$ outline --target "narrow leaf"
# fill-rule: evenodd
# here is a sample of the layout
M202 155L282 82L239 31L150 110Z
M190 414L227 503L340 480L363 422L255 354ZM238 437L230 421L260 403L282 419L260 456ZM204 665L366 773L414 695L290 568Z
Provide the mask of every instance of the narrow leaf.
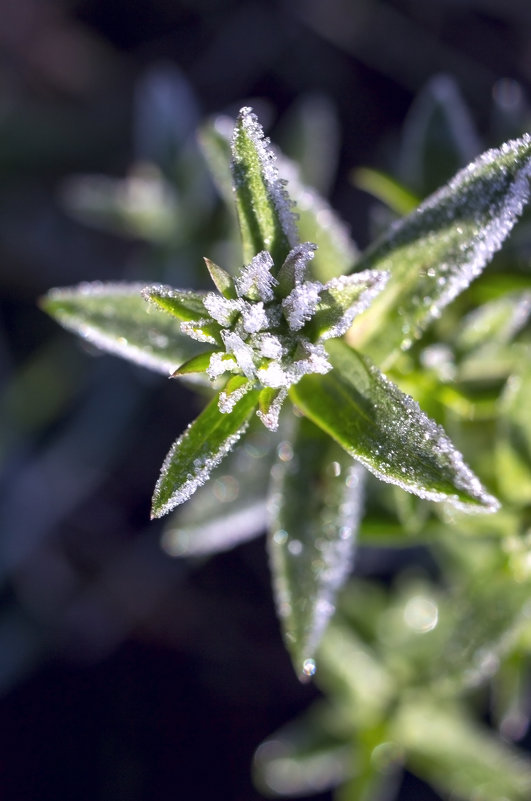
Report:
M372 363L339 340L331 340L327 345L333 370L323 376L306 376L290 390L292 399L302 411L380 479L398 486L423 498L436 501L448 501L467 511L496 511L498 502L485 491L478 479L467 466L441 427L423 413L417 403L382 375Z
M77 287L51 290L41 301L42 308L61 323L66 328L80 335L87 341L101 349L165 374L173 372L178 365L196 355L205 348L183 335L177 320L154 306L146 303L141 294L143 284L95 283L83 283Z
M215 351L211 350L193 357L184 363L172 373L171 378L198 373L204 373L208 369L210 362L210 358Z
M281 439L281 433L274 435L257 422L256 426L251 425L245 437L212 473L208 482L198 490L193 503L185 504L171 516L163 534L162 543L164 550L172 556L194 556L210 554L229 549L264 532L266 528L266 494L271 466L275 460L277 446Z
M146 286L142 292L145 299L152 302L167 312L172 313L179 321L198 321L205 317L207 313L203 303L206 293L190 291L191 290L179 290L168 286L160 285Z
M258 391L252 389L236 402L230 414L222 414L218 407L218 397L214 398L199 416L175 442L167 455L162 467L160 476L155 488L152 504L152 517L160 517L188 499L209 477L211 472L230 451L247 428L251 416L256 408L258 400ZM227 389L233 393L242 384L246 383L246 379L236 376L228 382Z
M270 252L278 269L282 264L289 251L298 242L292 204L280 179L275 164L275 156L270 146L269 140L265 138L261 127L251 109L246 107L241 110L235 127L232 143L232 167L236 204L242 239L244 263L248 263L257 253L266 250Z
M336 278L329 281L321 292L318 305L312 319L312 329L319 338L328 339L342 336L348 329L356 316L366 309L379 292L383 290L388 279L388 274L377 271L364 271L364 272Z
M270 532L268 543L277 608L283 628L284 637L298 675L303 679L313 675L315 650L334 611L336 594L346 579L352 566L362 493L362 468L321 430L308 420L302 418L292 447L287 443L279 448L279 462L275 469L272 491Z
M391 277L384 291L357 322L350 341L365 351L379 364L391 363L401 348L406 350L429 324L481 271L506 238L520 215L529 197L529 178L531 170L531 137L527 135L520 139L509 142L497 150L491 150L456 175L452 181L425 201L416 212L395 224L385 236L364 254L356 266L357 270L375 268L390 271Z
M400 709L393 723L391 735L406 751L406 761L413 771L437 788L455 798L472 799L480 798L485 801L499 801L503 798L513 801L527 801L531 795L531 764L522 753L500 741L487 730L469 722L459 710L432 700L418 698L418 692L412 701Z
M382 202L399 215L406 215L413 211L418 204L420 199L398 181L387 174L371 168L362 167L352 171L352 180L355 186L367 192Z
M311 706L309 710L277 731L261 744L255 753L253 769L253 777L259 788L268 795L272 794L286 796L305 796L323 792L337 786L351 776L356 770L355 758L351 745L337 732L338 726L337 710L321 700Z
M237 295L233 280L229 273L209 259L205 257L204 260L212 280L220 294L229 299L233 299L237 297Z

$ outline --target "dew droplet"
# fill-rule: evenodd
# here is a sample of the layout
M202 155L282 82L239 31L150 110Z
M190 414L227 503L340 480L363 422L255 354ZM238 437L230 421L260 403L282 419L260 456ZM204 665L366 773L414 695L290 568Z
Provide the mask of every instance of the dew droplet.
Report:
M302 670L304 677L311 677L315 675L316 669L316 665L315 660L311 658L304 659Z

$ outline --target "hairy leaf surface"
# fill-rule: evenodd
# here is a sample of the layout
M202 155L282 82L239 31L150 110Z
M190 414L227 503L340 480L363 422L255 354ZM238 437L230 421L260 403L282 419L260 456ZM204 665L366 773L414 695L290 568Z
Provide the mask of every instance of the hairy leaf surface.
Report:
M258 403L258 390L250 390L236 402L230 414L223 414L219 411L218 404L219 396L215 397L204 410L175 442L167 455L162 467L160 476L155 488L152 504L152 517L161 517L172 509L190 498L198 488L204 484L212 471L230 451L247 428L250 418ZM224 392L233 392L246 383L246 379L240 376L235 376L227 384Z
M181 332L178 320L146 302L141 293L144 285L93 282L81 284L77 287L51 290L41 301L42 308L56 319L66 328L78 334L97 347L159 372L169 374L181 364L204 350L204 346L191 340Z
M487 152L455 176L449 184L434 194L409 216L395 224L386 235L365 253L356 266L356 270L375 268L389 271L391 276L386 288L357 322L350 341L383 366L390 363L400 349L407 349L429 324L481 271L502 244L516 222L529 198L529 178L531 170L531 137L527 135Z
M361 502L363 469L347 453L309 420L301 419L292 446L289 442L279 445L279 461L275 468L270 511L271 518L268 544L273 573L273 582L278 613L282 623L285 641L294 661L295 669L301 677L311 676L315 667L313 659L316 648L335 609L335 599L337 592L346 579L352 566Z
M426 499L438 501L450 501L455 505L468 511L495 511L498 502L484 490L480 482L467 466L441 427L425 415L414 400L403 393L377 370L370 360L354 351L339 340L331 340L327 347L334 370L323 376L307 376L289 390L292 399L303 412L379 478Z

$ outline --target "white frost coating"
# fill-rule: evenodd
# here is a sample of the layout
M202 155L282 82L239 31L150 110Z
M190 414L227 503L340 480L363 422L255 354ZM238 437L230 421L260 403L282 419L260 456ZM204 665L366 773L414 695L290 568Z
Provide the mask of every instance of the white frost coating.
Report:
M418 317L411 327L411 334L416 335L477 277L508 235L529 200L531 169L531 136L527 134L520 139L510 141L498 149L489 150L455 176L447 185L436 192L421 205L414 214L395 224L388 238L374 250L378 263L389 261L392 272L393 264L393 251L412 249L412 257L423 259L422 255L415 256L416 242L423 254L436 254L416 296L407 299L405 306L399 313L407 320L407 316ZM397 280L401 280L401 270L397 263ZM411 343L406 333L405 348ZM489 175L484 173L490 167Z
M227 352L233 354L239 366L246 377L251 379L255 376L254 356L252 347L245 343L241 337L235 332L231 331L221 330L221 336L226 348Z
M208 479L212 471L232 449L247 429L250 421L246 421L237 431L226 439L215 453L209 451L207 456L194 461L193 470L181 484L175 489L170 498L162 507L158 508L156 516L162 517L178 505L189 499ZM162 466L160 475L155 487L154 500L159 495L166 476L175 458L175 453L182 443L189 435L190 425L185 432L175 441L167 455Z
M266 303L273 300L274 296L273 287L278 283L270 271L274 265L271 255L268 251L260 251L251 261L248 265L244 266L235 280L235 284L237 293L240 297L247 297L252 300L260 300Z
M203 300L203 304L211 317L222 326L230 326L240 310L238 301L227 299L221 295L210 291Z
M385 271L367 270L362 272L347 276L341 276L330 280L324 287L334 296L336 292L339 295L346 290L359 285L365 287L357 299L346 310L338 322L322 333L321 340L342 337L351 326L356 316L369 307L375 297L382 291L389 279L389 273Z
M160 353L148 351L144 345L135 345L122 336L115 336L103 332L98 327L87 322L80 322L76 315L65 312L53 313L64 328L82 337L85 341L106 352L123 358L136 364L166 375L173 373L177 359L170 354L166 357ZM49 290L46 297L53 301L74 300L79 297L86 297L104 300L110 296L127 297L141 295L146 284L138 283L99 282L85 282L73 288Z
M209 362L209 365L206 371L209 378L213 381L227 371L232 370L238 367L236 360L232 357L222 352L216 352L211 355Z
M307 273L309 262L314 258L317 247L313 242L305 242L297 245L292 249L286 258L281 270L282 276L289 281L292 287L302 283Z
M301 329L307 321L311 319L316 310L323 285L319 282L310 282L308 281L295 286L288 296L282 302L282 307L290 328L293 332Z
M288 374L281 366L278 362L271 362L270 364L257 370L257 376L261 384L266 387L275 388L289 387L291 382Z
M242 308L242 324L245 331L250 334L259 332L265 329L269 326L269 320L262 301L253 304L245 302Z
M203 343L218 344L214 337L203 330L203 326L207 325L211 322L209 318L201 318L203 319L192 321L184 321L180 322L180 329L182 333L199 342Z
M218 403L219 411L224 414L230 413L238 402L249 392L252 387L252 383L250 381L229 393L224 391L220 392Z
M276 163L276 156L271 148L269 138L264 137L264 132L255 115L250 107L245 107L240 110L239 116L243 129L255 147L261 166L263 179L278 216L283 231L291 248L297 243L298 239L295 216L292 209L292 204L283 182L279 177ZM239 156L236 145L237 127L232 142L232 152L235 163L239 164Z
M371 363L369 367L373 379L385 392L379 392L382 406L389 404L389 410L385 416L389 422L380 426L389 435L387 441L391 449L386 453L381 444L375 444L375 452L378 456L379 467L375 459L370 460L357 453L351 454L377 477L385 482L394 484L424 499L440 502L447 501L457 508L467 512L496 512L499 508L499 501L485 490L478 478L466 464L461 454L454 446L442 427L426 415L415 400L402 392ZM427 442L438 459L438 469L444 471L455 487L470 495L482 505L475 505L447 492L424 488L422 476L415 476L415 461L426 449ZM392 451L392 442L400 449L400 454ZM408 464L407 455L413 453L413 462ZM401 463L401 476L397 474L396 466Z
M273 400L266 412L262 412L259 408L256 413L259 418L266 428L272 431L276 431L278 429L279 421L279 415L283 404L288 394L287 389L280 389L280 390Z
M255 337L253 343L262 357L274 360L280 360L285 353L285 349L278 337L269 333L264 333Z

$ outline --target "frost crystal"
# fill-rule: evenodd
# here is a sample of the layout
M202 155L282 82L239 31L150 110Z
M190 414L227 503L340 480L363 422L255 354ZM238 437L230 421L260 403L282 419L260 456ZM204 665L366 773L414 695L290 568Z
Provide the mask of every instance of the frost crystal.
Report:
M292 210L292 203L285 188L284 183L279 177L276 162L276 156L270 145L270 140L264 136L264 132L255 115L250 107L243 107L240 112L240 119L244 130L256 149L262 170L262 175L270 197L273 203L290 246L294 246L298 238L295 221L295 216ZM238 153L233 140L233 157L236 164L238 163Z
M221 413L230 413L239 399L252 388L259 389L279 390L268 405L264 395L258 415L267 428L277 429L280 409L289 388L307 374L328 372L331 368L322 340L341 335L358 313L385 283L385 275L376 271L369 271L341 279L334 279L326 284L305 279L308 263L313 257L316 246L311 243L302 243L291 250L275 276L272 256L266 251L259 252L234 280L235 297L228 298L211 291L198 300L209 317L181 322L181 330L198 341L219 345L222 341L224 349L211 353L206 373L212 382L227 372L243 374L249 382L235 393L221 392L218 403ZM314 316L319 324L312 329Z
M282 307L286 316L289 326L292 331L298 331L311 319L318 305L320 293L324 286L319 282L306 282L296 286L282 302Z
M252 300L261 300L264 302L272 301L274 296L273 287L278 283L270 271L274 266L271 254L267 251L260 251L247 266L243 267L235 281L237 293L241 297L246 297Z

